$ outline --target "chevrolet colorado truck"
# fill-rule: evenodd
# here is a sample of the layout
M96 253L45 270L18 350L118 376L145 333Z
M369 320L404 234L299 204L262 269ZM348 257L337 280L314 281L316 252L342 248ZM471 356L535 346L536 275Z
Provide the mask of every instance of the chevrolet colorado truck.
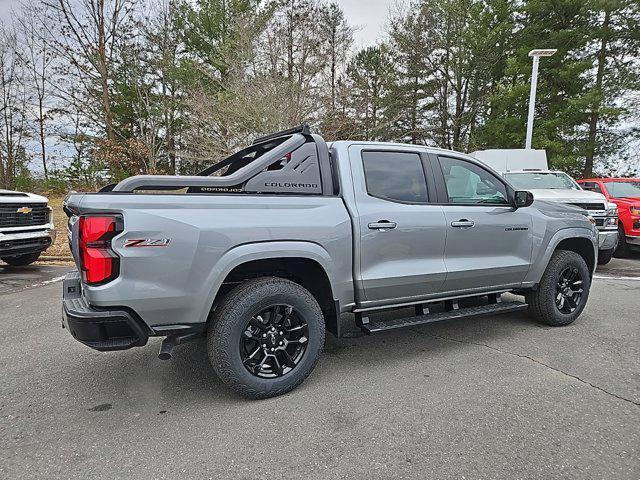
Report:
M317 363L327 331L340 337L344 330L340 314L350 314L357 327L369 334L441 320L526 310L537 320L553 326L569 325L580 315L586 304L597 257L598 234L593 221L580 208L536 201L528 191L516 191L506 179L466 154L422 146L341 140L329 144L303 126L267 136L194 176L133 176L96 193L71 193L64 202L71 248L78 269L63 281L63 324L78 341L103 352L146 345L149 336L164 336L158 357L168 359L174 346L205 334L212 367L224 383L247 398L263 398L283 394L301 384ZM523 296L525 301L501 295L508 292ZM380 313L398 309L392 320Z
M630 250L634 249L636 250L640 249L640 178L592 178L577 181L583 188L604 195L608 201L617 205L619 218L618 227L619 239L616 254L623 257L628 255Z
M45 197L29 193L5 190L0 190L0 259L11 266L26 266L36 261L42 252L54 242L56 233L54 228L51 210Z

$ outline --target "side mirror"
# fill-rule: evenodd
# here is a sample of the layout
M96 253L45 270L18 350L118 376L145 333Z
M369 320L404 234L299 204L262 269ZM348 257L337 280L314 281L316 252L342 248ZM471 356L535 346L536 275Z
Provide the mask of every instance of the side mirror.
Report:
M519 191L515 191L514 195L515 205L516 208L520 208L527 207L533 205L534 197L532 193L528 191L521 190Z

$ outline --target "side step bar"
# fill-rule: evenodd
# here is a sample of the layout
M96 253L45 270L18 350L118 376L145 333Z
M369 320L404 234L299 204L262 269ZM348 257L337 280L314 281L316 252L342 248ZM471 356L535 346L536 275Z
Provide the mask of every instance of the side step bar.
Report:
M365 333L369 334L401 328L408 327L446 320L477 316L503 313L517 311L526 309L528 304L520 302L500 302L498 303L490 303L485 305L462 308L453 308L443 312L433 313L427 313L410 317L385 321L369 322L369 318L360 314L360 318L357 317L358 322Z

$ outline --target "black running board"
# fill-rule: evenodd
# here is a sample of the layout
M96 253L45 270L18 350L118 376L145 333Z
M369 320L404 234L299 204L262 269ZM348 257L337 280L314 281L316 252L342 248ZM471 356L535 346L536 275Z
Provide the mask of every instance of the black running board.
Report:
M446 320L478 316L504 313L523 310L529 306L525 303L519 302L503 302L456 309L442 312L430 313L404 318L366 323L362 324L361 328L365 333L369 334L401 328L414 326Z

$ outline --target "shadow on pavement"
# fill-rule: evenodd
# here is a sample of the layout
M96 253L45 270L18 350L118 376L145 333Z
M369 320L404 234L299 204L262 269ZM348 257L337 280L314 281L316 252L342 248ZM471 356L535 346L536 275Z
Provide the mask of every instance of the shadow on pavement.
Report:
M242 398L226 388L216 375L208 359L205 338L176 347L169 362L156 358L161 339L154 338L144 347L116 353L94 354L77 363L63 382L68 388L67 394L81 398L85 395L96 398L87 408L102 408L103 404L120 403L136 410L162 410L171 406L178 408L205 404L209 405L242 402ZM404 329L371 336L363 335L355 338L359 330L350 330L355 335L339 339L328 333L323 354L317 367L304 385L338 382L348 384L357 378L378 370L383 371L394 365L415 360L424 361L464 348L464 342L442 340L449 338L472 337L475 343L493 343L503 338L529 335L529 330L540 327L525 316L502 315L497 317L435 323L411 329ZM341 321L353 325L352 320L346 315ZM94 383L87 383L87 379L100 379Z
M19 291L28 288L36 287L44 285L66 274L72 268L67 266L43 265L38 263L32 265L20 267L15 267L4 264L0 264L0 294L4 294Z
M630 277L640 277L640 252L631 252L627 258L613 258L607 265L599 265L596 270L596 274L611 276Z

